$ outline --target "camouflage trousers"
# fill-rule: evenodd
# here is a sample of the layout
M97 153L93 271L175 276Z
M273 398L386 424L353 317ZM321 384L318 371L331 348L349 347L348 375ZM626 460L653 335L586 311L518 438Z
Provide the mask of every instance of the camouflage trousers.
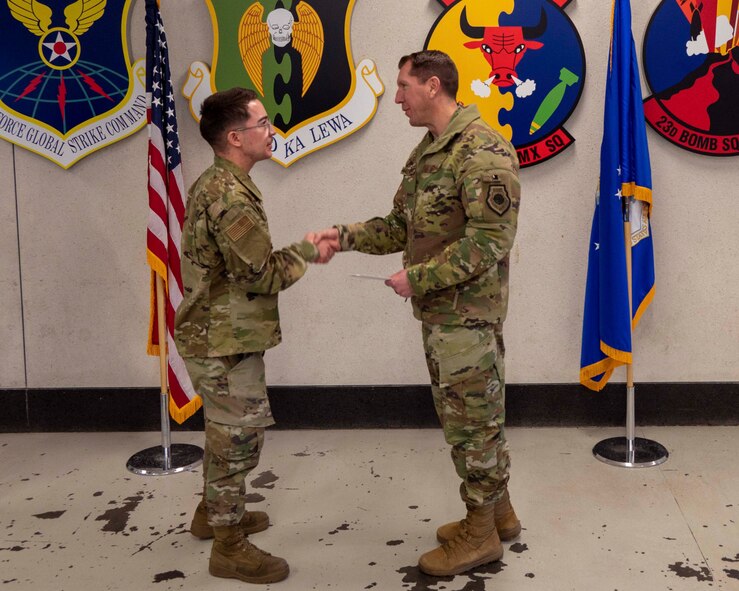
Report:
M264 427L274 424L267 396L264 369L263 352L210 358L184 358L185 363L195 389L203 397L205 418L205 445L203 462L204 492L209 524L214 526L231 525L239 522L245 510L246 476L257 466L264 441Z
M451 456L457 473L462 480L460 491L463 501L470 506L481 506L495 503L504 493L509 477L509 453L504 431L505 415L504 345L501 324L472 328L460 326L423 323L422 327L424 348L431 381L434 404L443 429L446 442L452 446Z

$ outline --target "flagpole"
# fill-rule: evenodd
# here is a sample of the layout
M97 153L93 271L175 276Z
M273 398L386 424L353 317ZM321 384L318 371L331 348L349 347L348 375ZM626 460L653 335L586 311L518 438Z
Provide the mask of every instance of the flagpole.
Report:
M189 444L171 444L171 436L169 418L169 393L167 376L168 372L166 315L165 303L166 297L164 281L157 272L156 277L156 290L159 348L160 372L160 395L161 445L145 449L133 455L128 461L126 466L129 471L142 475L164 475L173 474L194 469L202 462L203 452L202 448Z
M633 468L640 467L652 467L663 463L668 459L669 454L665 447L655 441L635 437L635 401L633 327L632 328L632 362L626 365L626 437L616 437L603 440L594 446L593 453L598 460L611 465ZM633 318L632 283L632 266L630 205L633 198L623 196L624 239L629 309L629 318Z

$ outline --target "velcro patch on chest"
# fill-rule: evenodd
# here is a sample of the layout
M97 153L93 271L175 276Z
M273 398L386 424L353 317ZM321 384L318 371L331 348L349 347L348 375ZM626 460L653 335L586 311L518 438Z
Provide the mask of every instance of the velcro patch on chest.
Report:
M255 223L247 215L243 215L232 223L225 231L226 235L233 241L236 242L246 235L255 225Z
M504 215L509 209L511 205L511 199L508 193L508 190L504 183L492 182L489 187L486 202L489 208L494 212L500 216Z

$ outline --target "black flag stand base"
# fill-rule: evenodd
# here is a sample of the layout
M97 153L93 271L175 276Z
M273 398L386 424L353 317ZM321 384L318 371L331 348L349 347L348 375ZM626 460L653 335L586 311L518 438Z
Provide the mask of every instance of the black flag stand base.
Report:
M607 464L629 468L648 467L656 466L665 462L669 455L665 447L659 443L651 440L640 438L629 439L625 437L615 437L600 441L593 449L594 456L599 460Z
M157 476L173 474L194 469L202 462L203 450L196 445L184 444L176 444L168 446L156 446L145 449L131 456L126 465L127 469L135 474Z
M627 414L626 437L616 437L603 440L596 444L593 449L593 455L599 460L610 465L631 468L650 467L659 465L665 462L669 456L667 449L659 443L648 439L634 437L634 386L627 387Z
M136 453L128 459L126 466L129 471L139 475L156 476L167 475L192 470L202 463L203 455L203 449L195 445L187 444L171 444L168 410L169 394L165 389L161 394L160 404L162 435L162 445L148 448Z

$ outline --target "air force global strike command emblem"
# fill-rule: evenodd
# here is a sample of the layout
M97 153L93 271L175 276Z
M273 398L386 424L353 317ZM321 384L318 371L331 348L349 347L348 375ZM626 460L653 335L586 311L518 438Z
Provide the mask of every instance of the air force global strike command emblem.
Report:
M538 164L558 154L573 143L575 139L562 127L579 102L585 80L585 61L583 47L578 32L563 10L571 0L438 0L445 10L435 23L426 40L425 48L441 50L448 53L458 68L460 80L458 99L465 104L475 103L487 123L500 132L515 145L522 168Z
M192 63L183 93L190 101L191 112L198 121L201 103L213 92L239 86L254 89L267 110L276 131L272 159L286 167L309 153L329 145L360 129L373 117L377 107L377 98L384 90L373 60L365 59L355 66L352 58L349 34L351 13L356 0L205 0L211 15L215 39L212 69L202 62Z
M103 147L130 135L146 124L146 109L144 59L131 64L128 56L127 23L131 0L76 0L64 3L48 0L48 5L36 0L0 0L0 137L49 159L66 169L83 157Z
M647 82L653 94L644 101L645 119L658 134L679 147L699 154L711 156L739 156L739 0L663 0L652 16L646 32L643 49L643 68Z

